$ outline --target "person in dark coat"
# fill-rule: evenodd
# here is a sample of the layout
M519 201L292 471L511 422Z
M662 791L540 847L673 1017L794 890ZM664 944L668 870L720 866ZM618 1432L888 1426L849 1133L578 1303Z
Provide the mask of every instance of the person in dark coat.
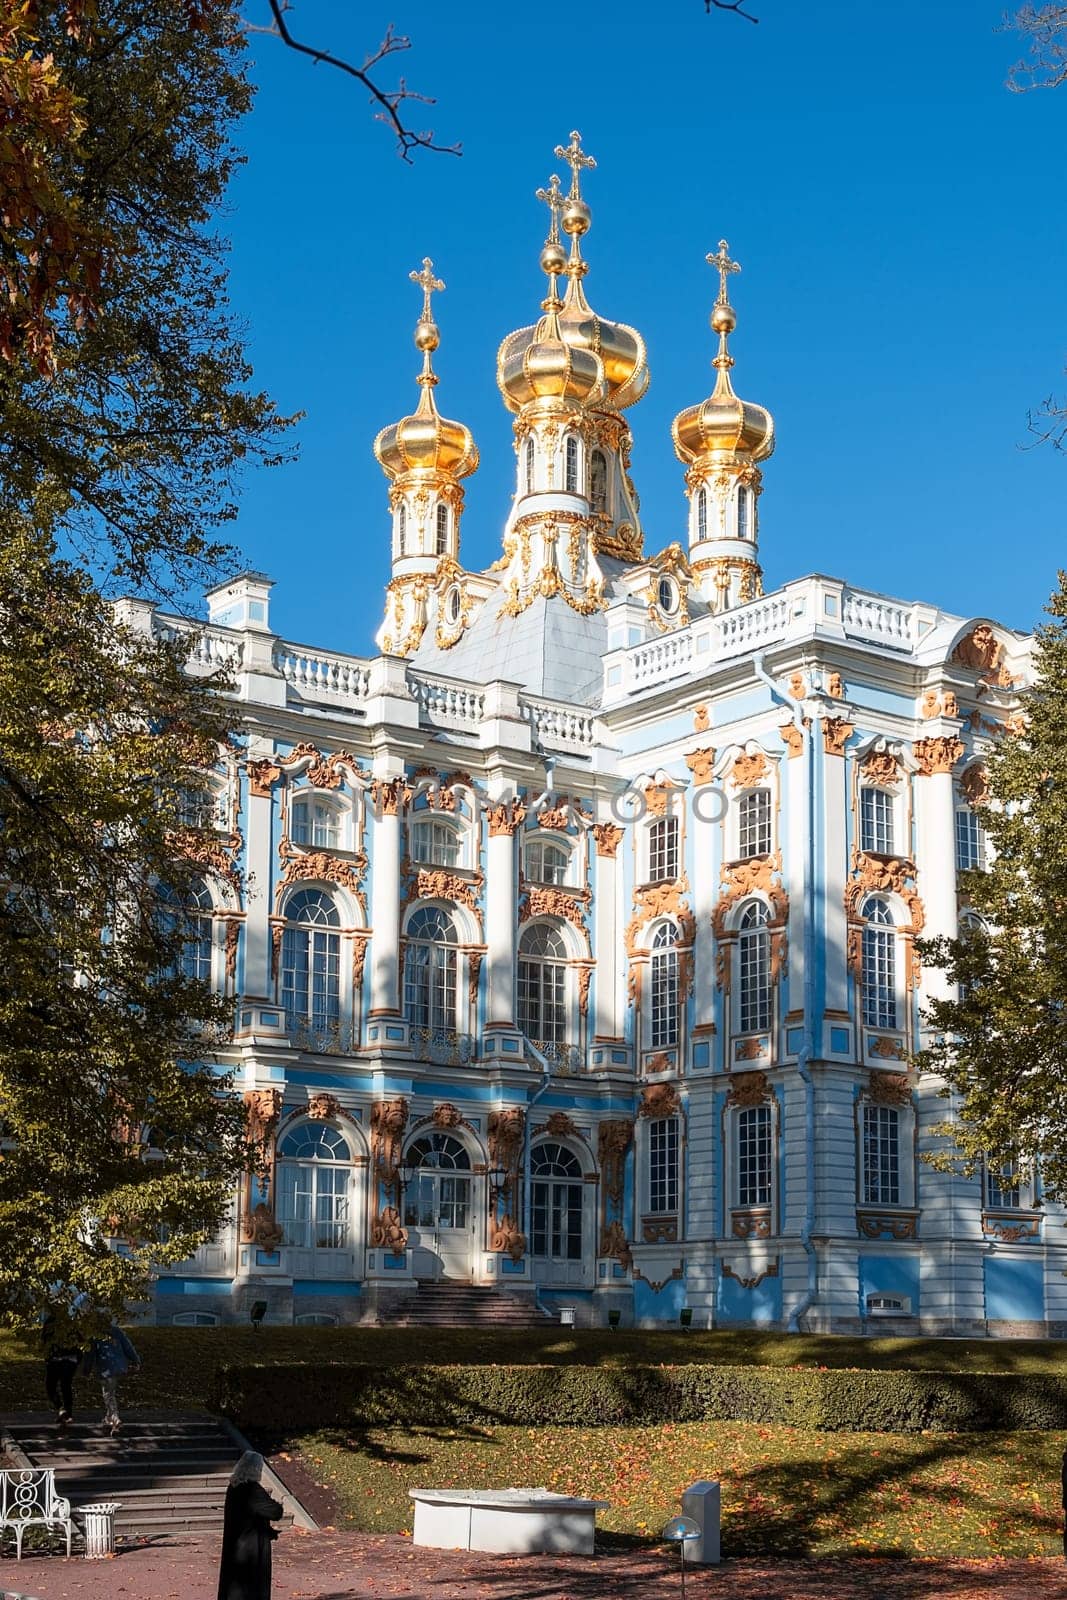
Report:
M1064 1526L1063 1537L1064 1557L1067 1561L1067 1450L1065 1450L1062 1460L1061 1469L1061 1483L1062 1489L1061 1498L1064 1511Z
M58 1425L62 1429L71 1424L73 1408L73 1379L83 1359L83 1351L73 1340L68 1323L65 1334L54 1311L50 1311L44 1318L41 1331L42 1342L45 1354L45 1383L49 1402L56 1408Z
M270 1600L272 1547L278 1531L269 1525L283 1515L283 1506L268 1494L261 1481L265 1465L262 1455L249 1451L244 1453L234 1470L225 1496L223 1533L218 1600Z

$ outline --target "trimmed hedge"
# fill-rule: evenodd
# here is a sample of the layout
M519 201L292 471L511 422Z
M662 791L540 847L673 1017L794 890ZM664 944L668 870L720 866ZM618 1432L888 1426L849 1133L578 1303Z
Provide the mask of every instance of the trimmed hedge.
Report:
M495 1425L543 1426L638 1425L715 1420L786 1424L827 1431L945 1432L1026 1429L1067 1429L1067 1377L1021 1374L736 1367L703 1364L614 1368L573 1366L378 1366L354 1363L226 1364L217 1370L211 1404L243 1429L276 1434L336 1427Z

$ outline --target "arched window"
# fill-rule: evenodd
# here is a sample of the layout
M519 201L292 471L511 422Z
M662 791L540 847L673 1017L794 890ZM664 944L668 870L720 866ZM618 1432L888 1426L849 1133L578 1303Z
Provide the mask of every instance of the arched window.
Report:
M526 441L524 470L525 474L525 491L528 495L533 492L535 468L535 443L531 436Z
M314 795L302 795L292 801L291 832L292 842L303 847L332 850L340 846L341 820L338 810L333 804Z
M652 943L650 990L651 1011L650 1044L653 1050L677 1046L679 1034L679 1000L677 930L672 923L664 922L656 929Z
M436 509L436 532L435 553L439 556L448 552L449 526L449 510L445 503L439 502Z
M526 844L524 858L525 876L530 882L548 885L561 885L565 883L570 859L568 849L559 843L541 838L532 838Z
M890 792L879 787L863 786L860 791L860 846L864 852L889 855L894 853L895 846L894 829L894 795Z
M656 820L650 827L648 837L648 882L675 881L679 872L679 819L675 816L666 816Z
M867 899L863 912L867 922L863 932L862 959L863 1019L865 1025L880 1028L897 1028L898 1008L896 985L896 949L892 915L889 906L882 898Z
M590 459L590 498L592 512L605 512L607 508L607 464L605 454L600 450L594 450Z
M545 1142L536 1146L531 1153L532 1201L531 1216L532 1252L534 1256L563 1261L576 1261L582 1258L583 1181L580 1161L575 1154L558 1143Z
M414 912L407 925L404 976L404 1015L412 1026L432 1029L453 1030L456 1025L457 988L457 931L452 917L447 910L434 906L424 906Z
M466 1147L452 1135L436 1132L417 1139L407 1150L406 1158L417 1171L404 1192L404 1223L406 1227L430 1231L462 1231L468 1229L470 1218L471 1159Z
M766 788L747 792L741 798L738 809L738 858L743 859L770 854L771 848L771 794Z
M404 556L406 553L407 513L406 505L402 502L398 509L397 518L398 551L400 556Z
M697 493L696 508L696 534L697 542L707 540L707 494L705 489L701 488Z
M313 1031L336 1029L340 1019L340 955L339 914L330 896L324 891L312 888L297 892L286 903L281 960L281 998L290 1027L299 1024L310 1026Z
M739 538L746 539L750 537L750 515L749 490L743 485L738 488L737 495L737 532Z
M577 493L579 485L579 446L578 441L573 435L568 435L565 442L565 470L564 487L566 492Z
M767 907L761 902L753 901L745 908L739 921L739 1028L742 1033L755 1032L769 1028L771 1011L770 944Z
M214 905L207 884L201 880L193 886L185 904L181 904L169 887L160 891L160 921L165 933L181 933L182 942L176 963L177 974L185 978L209 983L212 976L213 924Z
M518 973L518 1024L521 1031L536 1043L564 1043L567 1034L566 975L567 950L563 936L558 929L539 923L525 930L519 944Z
M410 826L410 852L412 861L450 867L458 865L460 861L461 847L460 837L456 828L449 822L438 818L426 817L412 822Z
M286 1244L294 1247L344 1249L350 1245L350 1191L353 1171L352 1154L346 1138L339 1129L325 1122L308 1122L297 1125L279 1140L277 1176L277 1216Z

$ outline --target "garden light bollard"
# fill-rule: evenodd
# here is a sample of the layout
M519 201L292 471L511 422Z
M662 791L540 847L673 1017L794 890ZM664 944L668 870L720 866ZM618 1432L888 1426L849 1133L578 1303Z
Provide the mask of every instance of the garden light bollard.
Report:
M693 1519L684 1515L677 1515L669 1520L663 1529L661 1537L668 1542L677 1543L680 1554L681 1590L682 1600L685 1600L686 1545L701 1538L701 1529Z
M79 1508L84 1520L85 1559L101 1559L115 1554L114 1514L120 1506L118 1502L103 1502Z
M720 1484L714 1481L700 1480L691 1485L682 1495L682 1513L697 1525L701 1536L688 1547L688 1561L693 1565L716 1565L720 1563L720 1531L721 1503Z

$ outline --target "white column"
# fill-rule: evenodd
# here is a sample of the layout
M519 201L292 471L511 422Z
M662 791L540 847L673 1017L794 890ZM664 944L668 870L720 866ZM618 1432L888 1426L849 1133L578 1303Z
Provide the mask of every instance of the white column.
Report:
M822 818L816 817L816 828L821 828L825 858L824 892L825 1006L828 1011L846 1015L848 1008L848 968L845 894L849 868L846 825L849 790L849 758L828 753L824 744L812 750L813 761L822 761L823 783ZM815 740L822 742L820 723L815 723L812 730ZM847 710L834 708L837 718L847 718ZM816 1017L813 1025L821 1030L825 1019ZM823 1041L819 1046L820 1055L826 1049ZM818 940L818 928L812 931Z
M282 774L274 764L273 747L269 741L252 738L249 742L248 785L245 815L247 819L246 859L248 880L244 959L243 992L251 997L274 998L271 931L269 920L276 869L272 837L272 784Z
M595 1012L593 1034L596 1040L621 1040L624 1032L620 1006L619 950L622 934L619 924L619 870L618 851L622 833L616 824L608 821L595 825L591 832L595 846L594 887L596 918Z
M487 966L487 1028L514 1028L516 1023L514 998L516 930L515 831L519 824L519 811L512 802L489 807L489 834L487 852L486 917Z
M400 854L400 827L399 808L402 779L376 779L370 790L373 817L372 834L371 957L372 961L370 1017L385 1014L394 1015L399 1012Z
M915 749L922 765L914 780L917 833L917 883L925 914L924 936L955 938L957 931L957 885L955 859L955 814L952 773L947 757L954 740L931 739L920 743ZM921 999L948 998L950 989L942 969L923 966Z

